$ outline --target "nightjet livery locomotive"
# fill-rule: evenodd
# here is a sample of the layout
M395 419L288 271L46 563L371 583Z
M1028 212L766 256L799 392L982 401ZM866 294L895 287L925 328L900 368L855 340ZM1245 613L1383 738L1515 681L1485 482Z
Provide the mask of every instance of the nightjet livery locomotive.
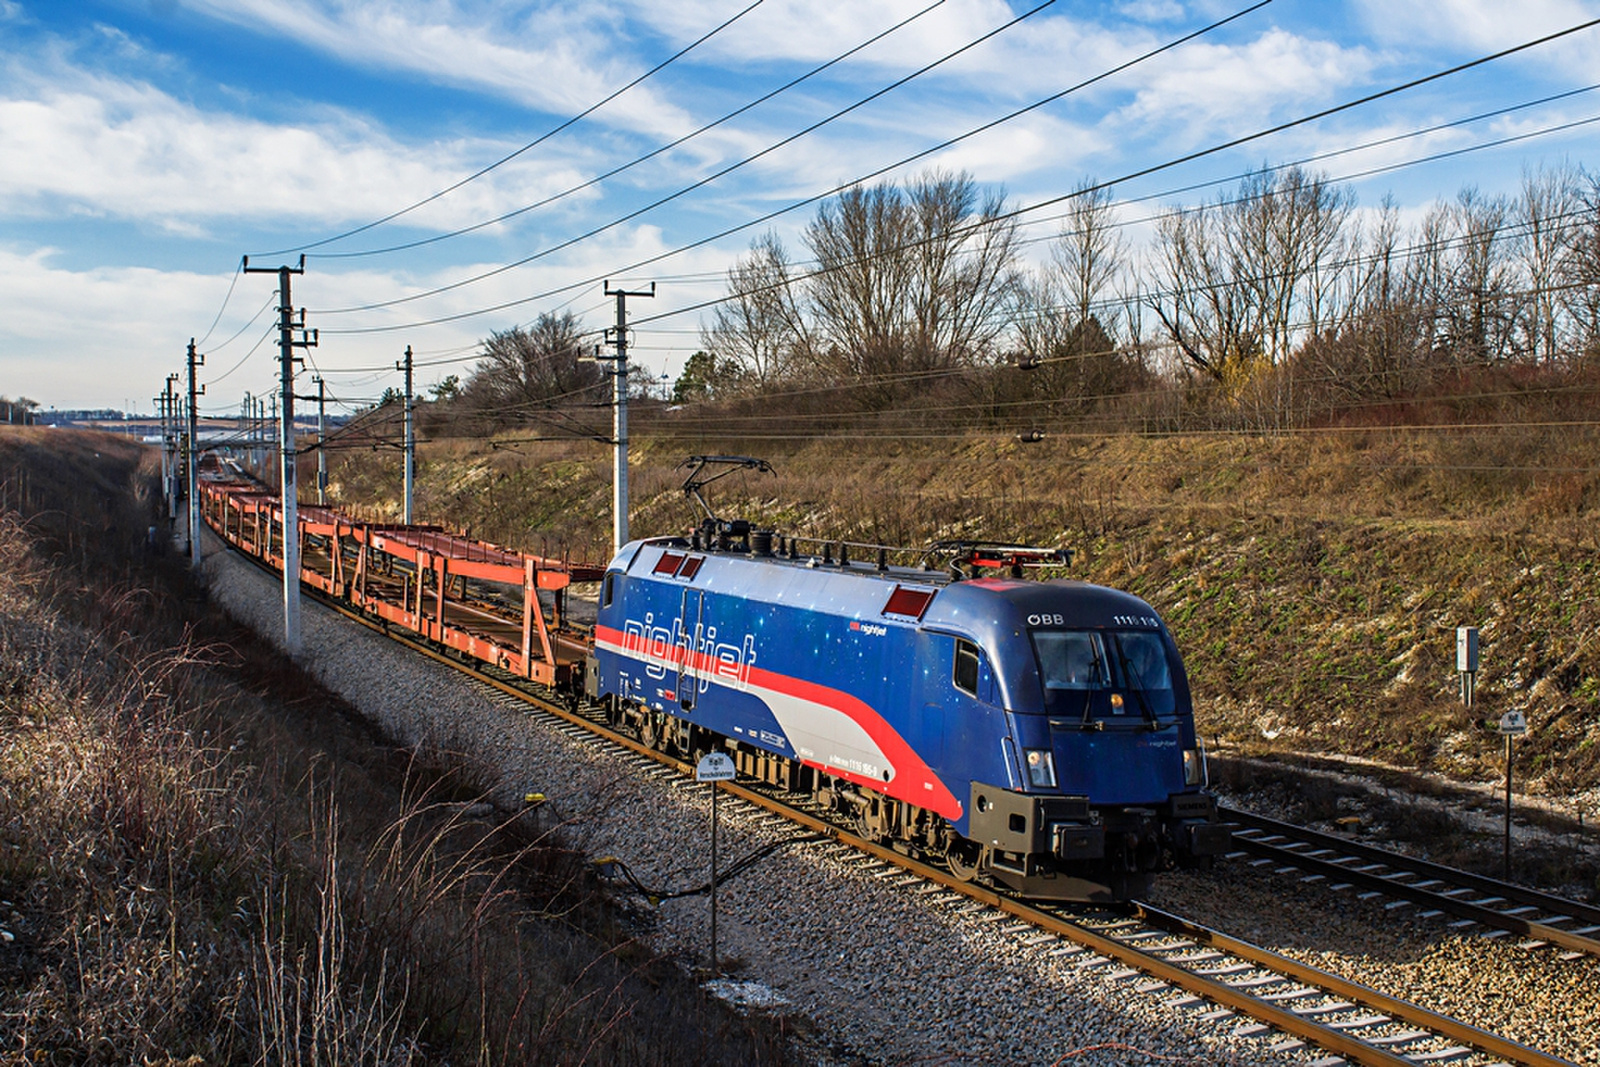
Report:
M945 546L952 573L927 568L850 559L842 542L802 555L796 541L709 516L693 536L630 542L605 568L521 553L432 527L360 522L327 508L297 508L302 583L384 624L577 700L580 690L601 701L609 720L652 746L692 757L714 749L730 752L742 774L812 798L872 839L944 861L959 878L983 879L1039 899L1111 899L1143 893L1152 872L1173 864L1204 864L1228 847L1229 835L1206 791L1186 675L1169 633L1150 606L1127 594L1074 581L1022 581L1023 570L1061 557L1016 546ZM225 541L275 569L284 566L281 501L213 459L199 484L203 518ZM745 457L694 457L686 489L699 503L707 465L771 469ZM600 585L593 631L569 612L568 587ZM977 577L985 567L1007 577Z
M745 524L710 521L694 537L634 540L612 559L603 582L586 685L618 725L632 726L647 743L688 755L716 746L730 751L742 773L806 795L849 817L864 836L945 860L959 878L986 879L1036 899L1115 899L1144 893L1152 872L1175 864L1200 865L1228 849L1229 835L1205 786L1187 678L1172 637L1153 609L1129 594L1076 581L1020 579L1027 550L980 545L966 561L1003 570L1005 577L977 577L849 559L845 548L809 556Z

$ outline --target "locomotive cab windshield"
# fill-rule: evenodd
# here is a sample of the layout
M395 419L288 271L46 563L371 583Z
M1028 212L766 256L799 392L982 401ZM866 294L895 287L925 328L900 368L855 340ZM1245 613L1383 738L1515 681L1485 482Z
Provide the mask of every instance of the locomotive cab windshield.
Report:
M1159 632L1148 630L1034 630L1032 638L1043 694L1043 704L1053 726L1060 728L1160 728L1176 721L1177 703L1167 648Z

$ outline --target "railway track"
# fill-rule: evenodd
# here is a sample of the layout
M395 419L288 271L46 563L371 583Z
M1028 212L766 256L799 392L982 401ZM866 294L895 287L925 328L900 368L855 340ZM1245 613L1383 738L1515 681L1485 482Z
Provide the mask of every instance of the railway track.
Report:
M946 906L985 912L1023 942L1038 946L1040 938L1058 943L1057 954L1073 957L1079 967L1110 967L1137 995L1159 998L1171 1011L1196 1010L1202 1020L1225 1026L1236 1022L1235 1035L1267 1039L1272 1050L1287 1053L1311 1044L1328 1054L1311 1062L1329 1067L1340 1062L1375 1065L1504 1063L1556 1067L1570 1063L1146 905L1134 905L1131 912L1081 912L1030 904L984 886L960 881L942 869L866 839L823 819L818 812L770 790L724 782L724 794L863 856L863 863ZM692 784L694 766L612 730L557 695L540 693L393 631L388 635L418 652L461 671L499 696L498 703L530 713L572 739L601 744L655 770L663 780ZM377 630L385 628L331 600L324 603Z
M1364 895L1389 897L1393 908L1401 903L1417 906L1422 917L1453 917L1448 924L1459 929L1487 927L1486 937L1519 935L1528 949L1551 947L1565 960L1600 956L1600 908L1432 863L1340 837L1230 808L1223 816L1237 825L1234 856L1287 875L1300 874L1302 881L1323 881L1332 889L1352 888Z
M1170 1012L1190 1011L1237 1036L1262 1039L1274 1050L1288 1055L1311 1045L1325 1053L1309 1062L1330 1067L1335 1064L1511 1063L1551 1067L1568 1062L1145 905L1114 912L1086 912L1029 904L984 886L961 881L942 869L860 837L774 791L725 782L722 790L770 818L783 820L860 857L862 866L929 901L996 925L998 932L1085 968L1109 968L1108 977L1128 981L1131 994L1156 999ZM624 753L663 781L692 785L693 766L615 732L560 694L535 691L525 682L436 648L330 598L306 591L307 596L421 654L456 669L497 693L500 702L537 717L569 737Z

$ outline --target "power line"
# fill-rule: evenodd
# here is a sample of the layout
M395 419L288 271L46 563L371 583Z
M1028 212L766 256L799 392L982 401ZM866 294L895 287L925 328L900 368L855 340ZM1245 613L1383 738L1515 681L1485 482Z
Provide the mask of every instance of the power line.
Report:
M446 195L484 176L572 126L643 82L736 22L765 1L754 0L750 4L693 42L599 101L514 151L436 193L381 218L328 238L293 248L258 254L261 259L291 255L349 238L401 217Z
M203 346L215 330L231 299L238 281L242 274L242 263L237 265L222 303L212 323L204 335L195 343L199 346Z
M955 229L947 236L960 236L996 222L1014 218L1175 167L1361 106L1550 42L1600 24L1598 17L1551 34L1337 105L1160 163L1137 169L1114 179L1090 183L1069 193L1054 197ZM702 309L721 301L711 301L639 318L636 326ZM632 271L685 249L680 249L623 269ZM919 241L883 252L888 255L918 247ZM713 240L745 228L748 224L707 240ZM704 241L686 247L696 247Z
M351 258L385 254L408 250L461 236L501 223L546 206L601 183L663 154L743 114L825 71L912 23L944 4L947 0L934 0L934 2L852 48L711 122L647 153L563 191L505 213L494 218L446 233L383 248L339 253L325 253L315 258Z
M685 187L679 189L646 205L567 240L515 261L458 281L402 297L350 307L319 310L318 315L345 314L382 309L449 292L502 274L596 236L705 186L785 146L862 107L1030 18L1054 4L1058 0L1044 0L1035 6L996 28L816 122ZM1274 0L1259 0L1255 7L1264 6Z
M1600 19L1596 19L1382 90L1162 162L1137 169L1113 179L1097 182L1068 193L1030 204L950 234L954 236L997 221L1024 216L1074 198L1169 169L1379 100L1600 25ZM706 237L654 255L620 268L551 290L473 310L395 325L328 329L329 334L363 334L388 332L453 322L515 307L590 286L604 280L636 271L751 228L911 162L978 132L974 130L824 193L820 193ZM1259 3L1116 68L1122 69L1255 10ZM716 300L636 319L637 326L705 308ZM884 252L889 254L915 248L914 243ZM1006 120L1001 119L978 130L989 128Z

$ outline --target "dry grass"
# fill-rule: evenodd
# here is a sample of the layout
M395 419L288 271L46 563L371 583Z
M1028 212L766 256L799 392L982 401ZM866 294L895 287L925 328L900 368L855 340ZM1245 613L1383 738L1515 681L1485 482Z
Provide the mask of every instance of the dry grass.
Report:
M737 1019L707 1000L679 970L644 953L606 907L584 858L562 844L563 831L479 804L485 790L443 756L390 751L336 701L191 595L180 563L147 548L149 474L137 449L110 438L0 433L0 472L26 470L29 489L3 478L9 510L0 514L0 930L0 1060L35 1063L452 1064L732 1064L785 1062L785 1022Z

